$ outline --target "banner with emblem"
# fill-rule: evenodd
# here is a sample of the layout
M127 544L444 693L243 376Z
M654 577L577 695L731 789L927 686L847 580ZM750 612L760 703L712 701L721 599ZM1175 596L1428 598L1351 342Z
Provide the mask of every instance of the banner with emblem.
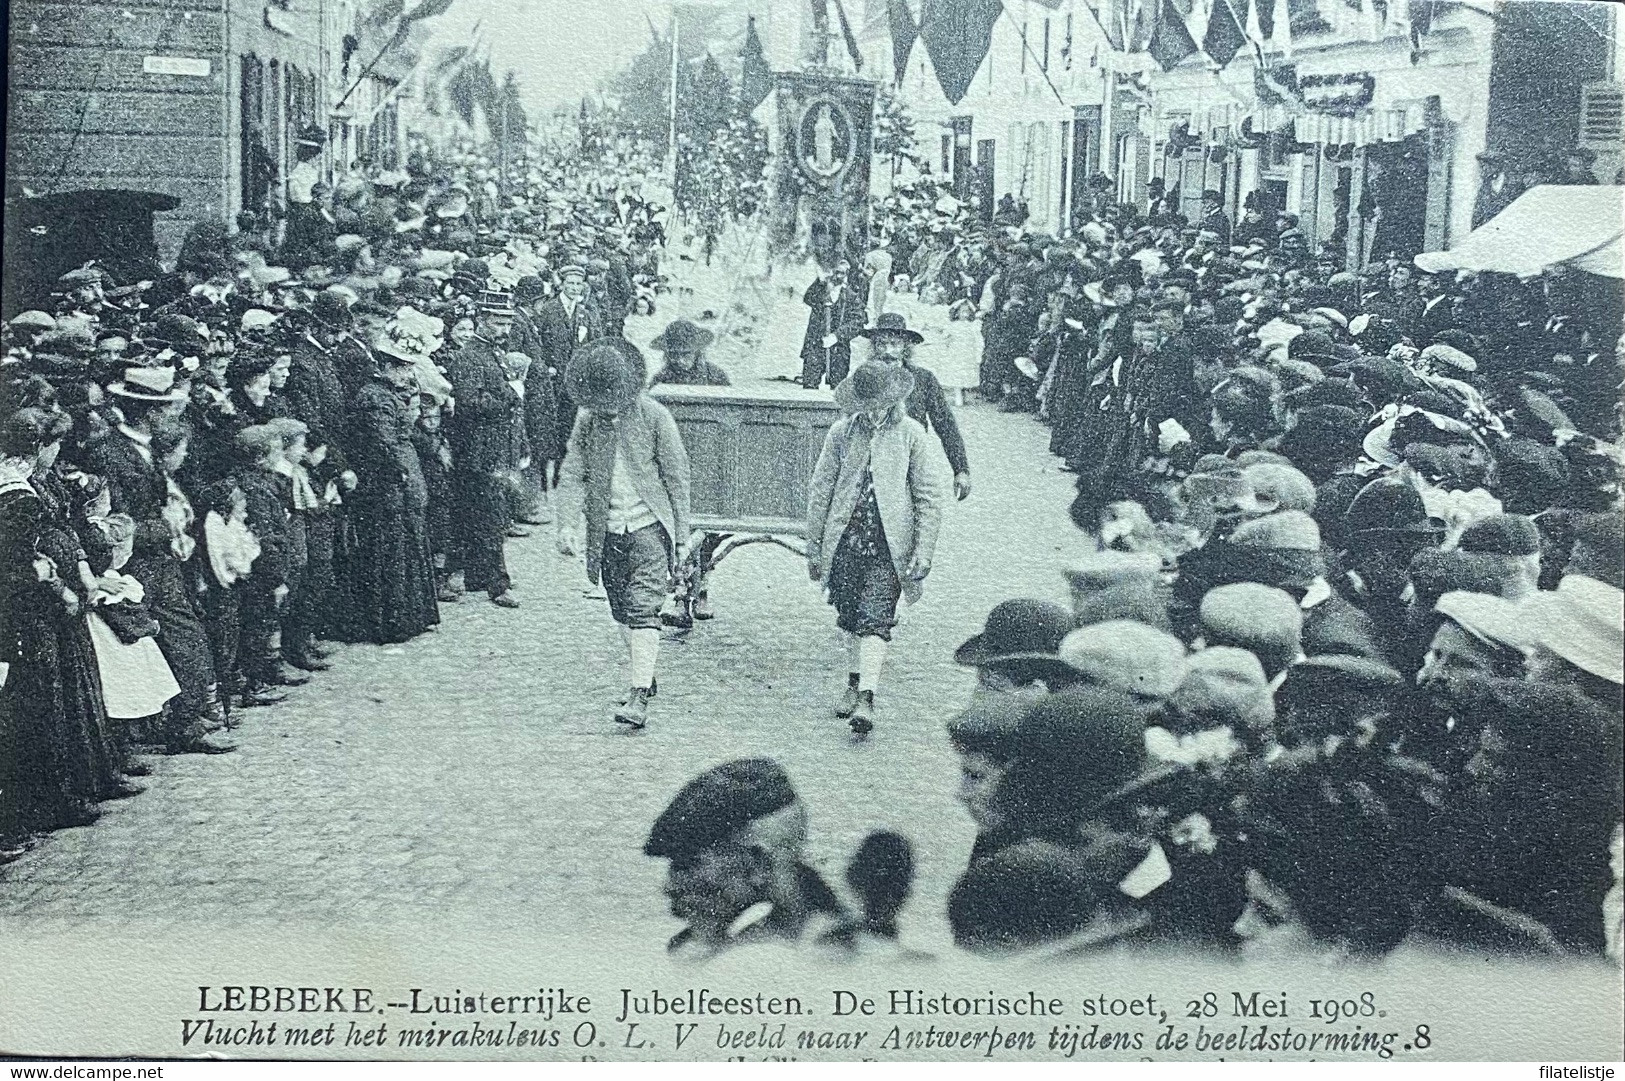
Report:
M779 142L775 173L774 234L778 242L810 245L821 256L862 251L867 238L873 110L877 84L872 81L813 74L780 73L776 82Z

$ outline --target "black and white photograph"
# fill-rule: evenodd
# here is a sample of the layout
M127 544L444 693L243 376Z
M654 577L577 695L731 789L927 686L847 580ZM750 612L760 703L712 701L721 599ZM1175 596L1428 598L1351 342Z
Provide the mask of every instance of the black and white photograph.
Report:
M9 0L7 26L0 467L0 1058L504 1061L1620 1061L1625 943L1625 5L1595 0Z

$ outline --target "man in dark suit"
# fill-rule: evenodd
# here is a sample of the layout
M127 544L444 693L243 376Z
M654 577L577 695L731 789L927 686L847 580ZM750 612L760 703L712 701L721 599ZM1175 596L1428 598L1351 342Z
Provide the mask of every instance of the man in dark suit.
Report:
M582 345L605 335L602 316L588 295L586 266L572 261L560 269L559 295L539 302L533 298L521 311L522 317L515 322L515 347L531 356L533 362L527 377L527 425L532 423L531 403L545 398L552 402L553 418L545 431L538 428L529 430L532 448L533 469L537 470L544 491L558 486L559 468L576 416L576 408L564 385L564 376L570 356ZM541 420L539 411L533 419Z
M850 261L840 257L826 267L804 293L803 302L809 307L809 317L801 354L803 360L802 385L808 389L817 389L826 379L832 388L846 378L851 362L851 341L862 329L866 321L866 293L852 277Z
M449 360L448 369L455 405L448 434L453 456L451 480L453 502L466 589L487 591L492 603L505 608L517 608L520 602L512 595L502 547L507 525L506 497L498 473L507 467L510 454L511 420L519 398L508 382L499 359L508 341L516 313L504 295L488 293L481 309L476 335Z
M1455 327L1454 306L1448 290L1436 274L1419 274L1416 283L1417 292L1422 300L1422 305L1416 316L1413 339L1418 345L1426 345L1435 340L1438 334Z
M873 360L881 363L902 365L914 376L914 387L906 400L905 407L909 416L937 434L954 475L954 488L957 500L967 499L971 490L971 479L965 445L952 410L937 378L930 370L913 362L913 348L924 341L922 335L907 326L905 317L896 313L881 313L873 324L859 333L871 340Z

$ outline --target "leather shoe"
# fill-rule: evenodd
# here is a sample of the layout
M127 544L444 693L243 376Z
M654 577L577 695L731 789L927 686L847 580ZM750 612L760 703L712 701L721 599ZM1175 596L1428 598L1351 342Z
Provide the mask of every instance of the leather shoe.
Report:
M121 780L117 787L105 798L109 800L119 800L133 797L146 791L146 787L126 780Z
M490 598L492 604L507 609L516 609L521 606L518 599L512 596L510 592L505 591Z
M441 587L437 592L437 602L442 603L451 604L459 602L463 594L452 590L448 587Z
M276 685L294 687L303 686L310 682L310 676L291 671L285 664L278 664L268 681Z
M266 686L252 686L244 689L241 693L241 703L244 708L249 708L269 706L285 701L287 697L286 693L274 690Z
M313 638L306 646L304 650L305 655L321 660L329 659L334 653L333 647L322 644Z
M286 658L288 664L307 672L318 672L330 670L333 666L328 661L318 659L314 656L302 653L291 653Z
M703 593L695 597L692 607L693 618L697 620L709 620L714 619L715 613L708 595Z
M172 745L165 749L165 753L170 755L189 754L200 754L215 755L233 752L237 750L236 744L217 742L207 737L198 737L179 744Z
M152 771L151 766L144 762L133 760L122 767L121 772L127 776L141 777L151 775Z
M58 818L57 824L59 828L69 828L93 825L101 816L100 810L92 804L76 802L65 809Z
M509 538L525 538L531 535L530 530L515 525L507 528L505 535Z
M632 688L626 701L616 710L614 716L615 722L626 725L635 730L643 729L647 722L647 711L650 694L648 688Z

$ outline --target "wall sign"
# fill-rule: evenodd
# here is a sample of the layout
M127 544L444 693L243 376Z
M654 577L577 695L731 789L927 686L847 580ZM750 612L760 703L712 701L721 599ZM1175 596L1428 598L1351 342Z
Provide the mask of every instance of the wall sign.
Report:
M211 61L207 58L148 55L143 58L143 72L150 74L201 77L208 77L211 73Z
M1370 104L1374 97L1375 77L1368 74L1302 76L1298 84L1303 104L1311 110L1336 116L1351 117Z

